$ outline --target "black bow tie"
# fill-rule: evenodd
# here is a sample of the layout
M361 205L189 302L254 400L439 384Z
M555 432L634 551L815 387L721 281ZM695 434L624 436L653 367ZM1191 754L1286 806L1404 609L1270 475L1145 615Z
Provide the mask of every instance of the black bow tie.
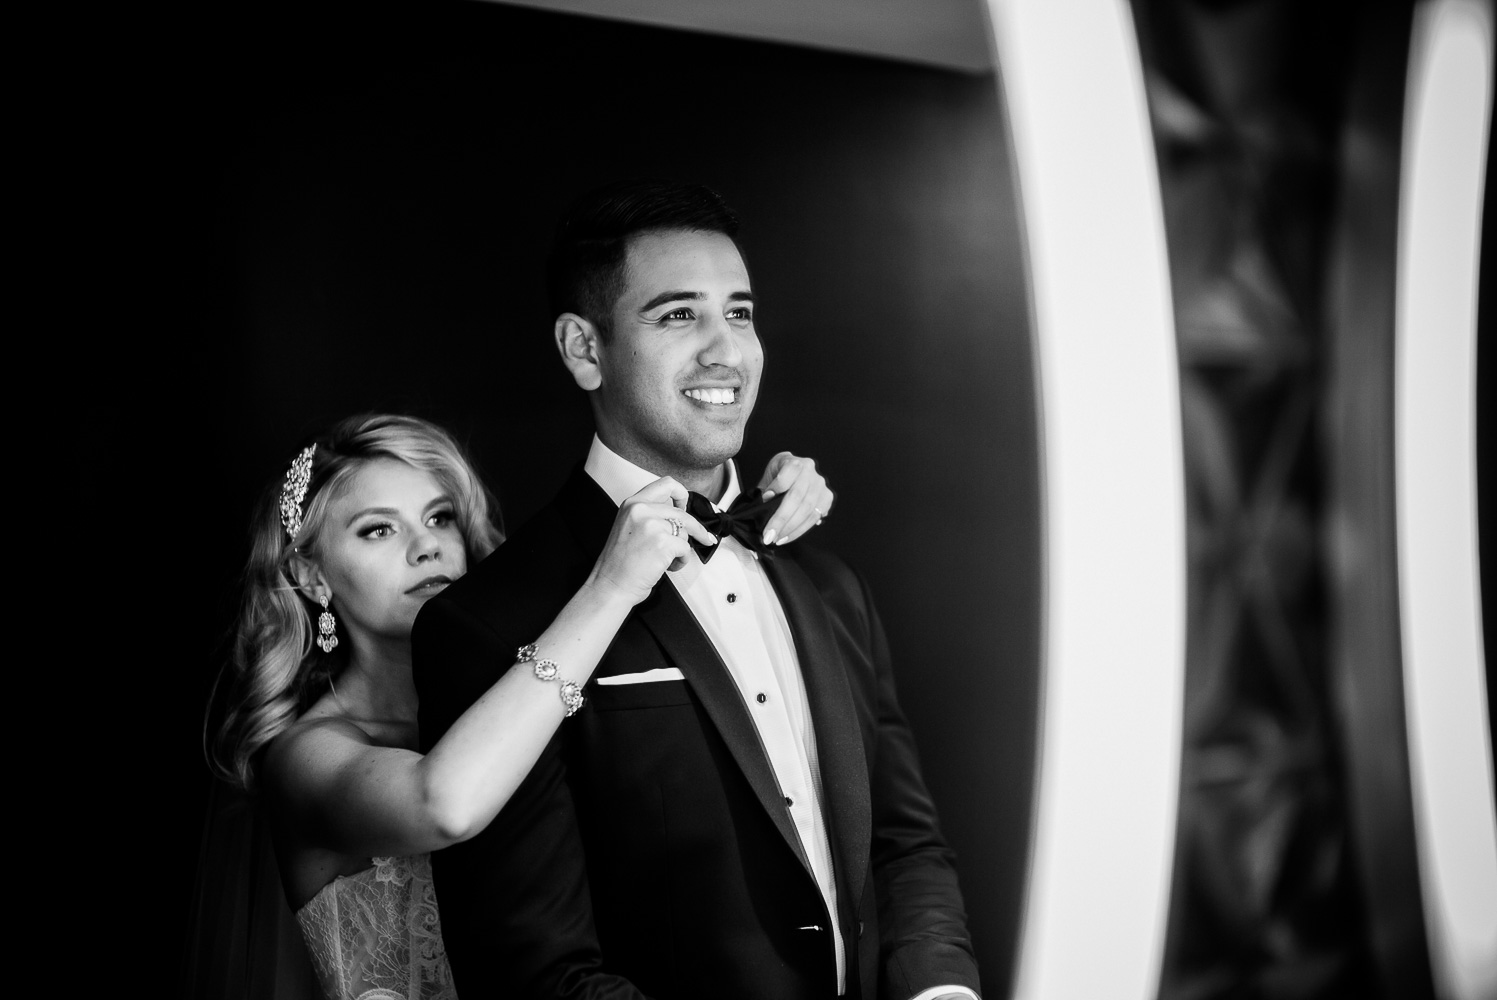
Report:
M757 489L750 493L742 494L724 511L716 511L707 497L695 492L689 492L687 511L709 531L720 539L730 536L752 551L769 552L773 547L764 545L762 539L764 528L783 499L783 493L765 501L761 490ZM719 546L703 545L692 538L691 544L703 563L708 562Z

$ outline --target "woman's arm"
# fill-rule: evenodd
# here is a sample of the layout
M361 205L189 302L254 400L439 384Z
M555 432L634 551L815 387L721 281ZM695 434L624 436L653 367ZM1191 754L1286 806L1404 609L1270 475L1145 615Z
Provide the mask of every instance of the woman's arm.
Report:
M539 682L530 662L508 670L455 721L425 757L413 751L376 745L362 729L340 718L302 721L270 745L262 773L282 815L304 844L356 855L404 855L432 851L472 837L490 822L524 779L566 714L559 692L561 680L585 685L633 606L648 596L668 566L689 556L688 535L707 545L717 540L684 510L687 491L673 480L664 477L623 502L603 550L584 584L537 640L538 656L559 664L557 682ZM806 532L830 508L832 496L812 462L782 452L771 461L760 484L786 496L770 523L786 542ZM682 522L680 534L672 533L671 518Z
M586 682L633 606L649 594L666 568L689 554L688 535L708 545L716 539L685 511L686 490L672 479L660 479L623 502L606 544L586 581L537 640L538 658L555 661L561 674L554 683L537 680L530 662L509 670L469 707L425 757L411 750L379 746L357 726L343 718L305 719L270 745L263 773L282 819L301 843L349 854L394 855L428 852L470 837L483 828L511 796L565 716L566 707L559 696L560 681ZM671 520L682 523L679 533L673 531Z

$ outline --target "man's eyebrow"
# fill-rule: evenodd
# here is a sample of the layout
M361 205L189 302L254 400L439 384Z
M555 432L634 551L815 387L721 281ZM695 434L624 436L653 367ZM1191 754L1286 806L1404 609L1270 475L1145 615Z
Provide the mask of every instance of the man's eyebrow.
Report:
M733 293L728 296L729 301L742 301L752 303L754 299L753 293L749 291L742 291Z
M679 300L688 301L698 301L705 298L704 293L679 290L674 290L661 293L652 298L641 308L640 312L647 312L666 303Z

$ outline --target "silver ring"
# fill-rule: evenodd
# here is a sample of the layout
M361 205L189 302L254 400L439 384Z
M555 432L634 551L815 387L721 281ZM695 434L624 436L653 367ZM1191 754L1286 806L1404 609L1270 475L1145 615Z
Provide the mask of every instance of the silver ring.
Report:
M672 537L678 537L684 524L680 519L672 517L668 519L669 522L672 528Z

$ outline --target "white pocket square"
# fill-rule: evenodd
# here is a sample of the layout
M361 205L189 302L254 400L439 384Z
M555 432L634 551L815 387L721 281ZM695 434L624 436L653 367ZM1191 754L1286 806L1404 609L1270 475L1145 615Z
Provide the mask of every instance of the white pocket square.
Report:
M625 685L658 682L676 680L684 680L684 676L678 668L658 668L642 672L598 677L595 683L601 686L614 685Z

